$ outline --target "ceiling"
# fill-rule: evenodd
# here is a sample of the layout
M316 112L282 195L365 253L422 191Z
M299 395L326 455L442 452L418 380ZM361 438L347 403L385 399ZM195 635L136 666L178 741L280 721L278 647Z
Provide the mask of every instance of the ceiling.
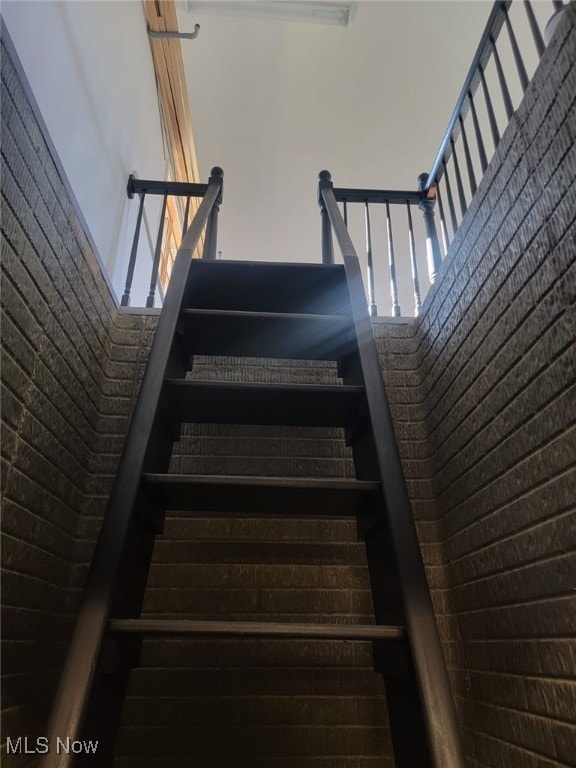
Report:
M348 27L255 18L231 10L229 15L194 9L194 2L177 2L179 30L186 33L201 23L198 39L182 43L201 178L207 179L211 166L220 164L225 172L224 201L220 216L219 248L224 259L319 261L320 225L316 199L317 173L325 168L331 171L336 186L375 188L415 188L418 173L429 171L491 8L491 2L419 0L398 2L359 0ZM376 249L379 314L389 314L382 214L373 215ZM413 314L408 262L398 267L403 313Z

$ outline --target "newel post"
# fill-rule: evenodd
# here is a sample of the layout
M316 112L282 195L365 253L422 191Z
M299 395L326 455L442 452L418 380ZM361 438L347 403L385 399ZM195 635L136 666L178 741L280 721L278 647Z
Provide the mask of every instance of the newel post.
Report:
M438 236L434 219L434 208L436 197L436 187L431 187L426 191L426 186L428 179L428 173L423 173L418 176L418 190L422 195L418 208L422 211L424 219L426 234L426 248L429 278L432 284L435 282L438 272L441 266L442 260Z
M328 188L333 188L330 171L324 170L319 173L318 198L318 202L321 212L322 264L334 264L334 257L332 233L332 228L328 213L323 199L322 190Z
M217 253L217 240L218 218L219 209L222 202L223 172L222 168L213 166L208 183L219 183L220 187L220 193L216 201L209 217L206 225L204 246L202 256L202 260L215 260Z

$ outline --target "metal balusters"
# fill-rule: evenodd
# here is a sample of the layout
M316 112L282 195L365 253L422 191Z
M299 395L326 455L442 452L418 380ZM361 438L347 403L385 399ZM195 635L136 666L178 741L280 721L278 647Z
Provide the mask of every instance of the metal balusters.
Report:
M492 36L490 40L492 44L492 50L496 67L499 82L504 104L507 118L509 121L512 117L514 112L511 98L508 86L504 72L499 54L497 49L495 40Z
M459 120L460 124L467 170L471 192L472 196L475 194L477 187L471 155L467 137L466 135L463 118L460 115Z
M529 80L514 31L512 26L508 11L505 6L503 6L504 18L510 41L517 70L523 93L528 86Z
M139 237L144 207L145 193L141 192L136 226L130 257L124 293L121 299L121 306L130 306L130 295L133 279L138 248Z
M440 227L441 231L444 254L446 257L450 241L448 235L444 210L442 199L440 192L440 186L441 185L437 184L437 196L439 208L440 218Z
M389 265L390 273L390 280L392 307L392 316L397 317L401 316L401 310L398 301L398 294L396 276L395 258L394 245L389 203L390 202L386 201L387 242L388 246Z
M414 293L415 311L415 316L419 315L421 307L421 302L418 272L416 257L415 243L411 211L411 206L409 200L406 202L408 222L409 242L410 255Z
M219 167L214 167L211 171L211 175L209 179L209 183L220 183L220 194L213 207L206 225L204 246L202 258L205 260L212 260L216 259L217 253L217 241L218 219L219 210L222 200L222 192L223 170Z
M480 65L479 69L483 91L487 108L488 116L494 147L495 148L499 145L500 137L498 126L495 115L491 98L489 92L483 68Z
M155 301L155 295L158 276L158 271L161 252L165 218L167 202L167 194L164 193L160 220L159 230L156 245L153 263L149 294L146 301L146 307L154 307Z
M332 233L332 229L326 208L324 200L320 192L319 194L318 201L321 213L321 238L322 260L322 264L334 264L334 257ZM331 172L324 170L319 173L320 187L322 182L331 182Z
M426 231L426 249L429 277L431 284L435 282L438 273L442 262L439 243L434 218L434 208L436 189L436 185L427 189L427 183L429 177L427 173L423 173L418 176L418 189L422 194L419 207L423 214Z
M187 197L185 211L183 224L182 231L182 238L183 238L187 230L188 226L188 222L189 212L191 197L188 195Z
M347 207L347 202L345 199L343 202L343 218L346 228L348 224Z
M488 164L482 133L480 127L476 107L471 93L469 90L468 96L474 129L482 173L486 171Z
M465 196L464 189L457 156L453 138L450 142L452 149L452 156L454 164L457 188L460 207L462 216L464 216L467 209L467 205Z
M365 201L365 232L366 242L367 264L368 296L368 300L370 316L377 316L377 308L375 300L375 289L373 264L372 243L370 217L369 205L367 201Z
M523 5L525 9L532 35L539 57L543 55L545 48L545 43L536 19L530 0L524 0Z
M450 214L451 220L452 230L453 236L456 232L458 227L458 223L455 211L455 207L450 184L449 177L445 161L443 161L443 168L444 170L443 177L445 181L448 199L448 203Z

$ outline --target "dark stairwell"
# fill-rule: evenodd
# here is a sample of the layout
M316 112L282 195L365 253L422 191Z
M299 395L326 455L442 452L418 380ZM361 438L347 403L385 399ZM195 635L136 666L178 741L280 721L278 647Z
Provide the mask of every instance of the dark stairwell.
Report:
M468 763L473 766L571 766L574 753L574 567L574 356L574 93L574 14L572 9L548 51L483 180L418 321L404 326L375 324L397 434L463 730ZM4 324L4 568L5 733L41 735L83 577L124 430L139 364L144 358L154 320L118 314L96 270L9 63L5 60L2 73L9 100L3 100L3 216ZM329 749L344 749L334 733L346 734L349 763L338 757L333 765L386 765L383 695L366 645L310 644L304 665L297 641L280 658L277 641L216 641L195 645L211 672L197 678L213 693L224 677L246 696L244 670L252 665L275 670L274 682L300 694L283 712L268 697L268 675L253 675L273 705L251 704L260 718L302 729L296 740L250 740L250 730L221 747L239 763L252 747L313 748L305 731L313 731ZM260 586L281 568L286 596L275 588L259 594L292 620L329 615L369 623L362 602L368 583L354 524L338 522L327 528L314 521L294 546L280 537L293 535L296 527L275 519L256 533L280 561L251 563L244 538L254 532L249 517L228 526L223 518L209 521L227 540L219 551L213 546L205 519L169 521L151 573L148 611L171 612L169 584L186 570L174 565L178 527L196 559L197 579L224 579L223 606L235 583ZM257 466L243 463L241 431L197 427L180 445L200 471L199 443L216 453L226 444L238 475ZM321 466L307 456L300 433L291 433L302 461L286 466L286 474L330 475L332 468L350 466L341 439L314 440L314 450L327 449ZM128 700L118 762L131 748L130 719L149 711L147 669L156 651L146 647L143 670L134 673L131 691L143 698ZM258 367L258 374L313 376L335 375L330 364ZM324 556L337 558L357 588L343 592L333 569L315 562L318 547ZM228 702L217 710L232 731L255 711ZM179 641L161 641L178 671L188 663ZM181 595L206 616L215 615L199 589ZM229 376L225 361L206 361L201 376ZM355 741L361 726L372 753L365 762ZM272 453L268 428L263 430L256 454ZM35 757L11 755L6 764L34 765ZM227 556L254 570L221 569ZM74 240L58 241L64 216ZM233 375L251 376L253 368L235 363ZM211 728L194 744L214 747ZM183 712L167 708L165 718L179 723ZM329 691L333 707L312 706ZM259 616L262 605L247 603L246 615ZM213 702L193 713L208 719ZM295 568L281 560L285 545ZM276 438L284 452L289 441L286 434ZM191 466L174 458L175 472Z

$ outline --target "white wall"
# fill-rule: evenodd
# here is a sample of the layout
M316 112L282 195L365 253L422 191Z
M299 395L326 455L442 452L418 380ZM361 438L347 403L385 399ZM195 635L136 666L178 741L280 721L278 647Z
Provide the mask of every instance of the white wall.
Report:
M432 0L392 2L361 0L349 28L211 14L203 8L188 13L184 2L178 3L180 31L192 31L195 22L202 24L198 38L187 45L185 63L202 178L214 164L224 167L224 200L220 215L219 247L226 259L319 261L320 222L316 200L317 173L325 167L332 172L335 186L384 189L416 189L417 174L429 171L491 10L492 3ZM383 206L374 207L372 218L380 315L391 313ZM403 314L413 314L414 306L408 257L405 210L398 210L394 225L397 256L402 245L405 257L397 269ZM364 249L362 211L354 210L352 225L361 254ZM512 5L518 17L518 34L530 35L520 1ZM421 287L425 291L427 284L425 255L422 247L419 252ZM551 15L552 5L549 0L535 3L538 14ZM413 212L415 226L422 226L421 212Z
M3 0L1 9L4 22L15 46L52 140L102 261L111 278L117 297L122 294L138 200L129 201L125 191L129 174L135 170L140 178L164 178L165 162L154 73L142 4L139 0L41 1ZM139 272L143 284L149 281L148 264L144 275L142 266ZM143 303L140 294L133 304Z

